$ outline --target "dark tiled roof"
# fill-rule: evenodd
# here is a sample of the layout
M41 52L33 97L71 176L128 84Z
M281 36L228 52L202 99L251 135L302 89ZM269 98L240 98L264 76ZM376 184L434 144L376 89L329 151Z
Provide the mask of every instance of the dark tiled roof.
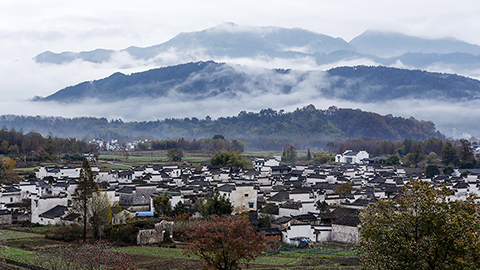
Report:
M39 217L42 217L52 219L57 218L63 216L68 209L68 206L58 205L53 208L39 215Z
M302 207L302 203L298 202L288 202L284 203L284 204L280 206L280 208L293 209L300 209Z
M289 192L285 191L281 191L279 192L270 198L270 201L274 201L279 202L289 199Z

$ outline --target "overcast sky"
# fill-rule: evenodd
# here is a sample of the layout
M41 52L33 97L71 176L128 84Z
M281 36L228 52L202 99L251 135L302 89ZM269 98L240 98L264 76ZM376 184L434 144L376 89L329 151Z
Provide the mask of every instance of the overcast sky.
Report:
M240 0L235 1L223 0L208 1L188 0L167 1L151 0L95 0L70 1L66 0L1 0L0 5L0 40L2 48L0 57L2 61L25 57L30 58L46 50L57 52L90 50L98 48L121 49L132 45L139 46L148 46L164 42L181 32L190 32L212 27L225 22L233 22L241 25L262 26L298 27L324 34L343 38L348 41L368 29L400 31L407 34L432 38L449 36L472 43L480 44L480 1L474 0L414 0L297 0L293 1L271 0Z
M118 50L131 46L145 47L165 42L181 32L199 31L227 22L248 26L275 26L291 28L301 28L335 37L340 37L348 41L369 29L376 30L396 31L411 35L428 38L451 37L480 45L480 1L476 0L401 0L297 0L293 1L279 0L216 0L212 1L186 0L169 1L151 0L81 0L0 0L0 114L27 114L58 115L63 111L49 111L44 109L28 110L33 109L15 102L29 99L36 95L45 96L53 93L66 86L104 77L118 71L118 63L100 66L90 63L73 63L63 67L33 64L32 58L41 52L86 51L101 48Z

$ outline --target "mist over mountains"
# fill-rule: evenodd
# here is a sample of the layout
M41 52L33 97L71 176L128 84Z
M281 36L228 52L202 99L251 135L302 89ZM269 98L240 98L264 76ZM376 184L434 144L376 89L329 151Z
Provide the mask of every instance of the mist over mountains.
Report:
M416 69L426 69L443 67L457 73L468 75L468 70L480 68L480 46L451 38L435 39L427 39L405 35L400 33L372 31L368 30L348 42L342 39L316 33L298 28L291 29L276 27L254 27L242 26L232 23L225 23L215 27L196 32L181 33L164 43L147 47L138 47L132 46L118 51L99 48L91 51L77 52L66 52L56 53L47 51L38 55L33 59L38 63L63 64L78 60L96 63L102 63L110 61L120 55L131 57L135 61L145 61L145 63L172 64L179 64L168 62L175 55L180 56L185 61L193 61L206 60L223 61L227 59L259 58L276 59L310 59L320 66L338 63L360 62Z
M472 78L480 78L479 46L452 39L426 39L395 33L368 31L348 42L344 40L297 28L291 29L275 27L248 27L228 23L197 32L181 33L165 43L148 47L130 47L123 50L98 49L84 52L42 53L33 58L29 80L22 80L23 88L39 96L35 100L44 102L3 102L4 114L16 114L73 117L87 116L128 121L147 121L159 119L194 117L201 119L234 116L240 111L257 111L267 108L278 110L293 111L307 104L314 104L317 108L326 109L333 105L345 108L357 108L382 114L433 121L438 129L448 136L459 137L480 136L480 131L474 123L480 122L480 107L478 103L478 81Z
M480 81L456 75L382 67L369 67L363 66L334 68L327 71L302 71L277 69L273 70L261 70L210 61L204 62L190 63L155 69L129 75L117 73L103 79L83 83L65 88L45 98L36 97L37 101L52 101L70 103L77 103L87 99L95 99L101 102L107 103L135 98L166 99L173 103L216 98L225 102L241 97L245 99L252 99L273 94L278 96L295 94L318 98L333 98L362 103L391 101L398 99L419 99L458 102L478 99L480 95Z

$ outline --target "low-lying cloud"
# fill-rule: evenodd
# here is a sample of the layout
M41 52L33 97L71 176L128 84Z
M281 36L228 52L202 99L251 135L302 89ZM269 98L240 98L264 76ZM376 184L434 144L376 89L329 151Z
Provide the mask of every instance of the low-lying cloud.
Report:
M374 66L379 65L368 59L358 59L319 66L312 57L286 58L272 58L260 55L255 58L221 58L213 60L232 64L232 68L246 74L249 79L241 85L249 90L245 92L234 92L237 96L206 98L192 101L172 90L165 98L151 99L137 98L115 102L106 102L93 99L76 104L63 104L52 102L32 102L28 100L36 96L47 96L67 86L106 77L116 72L128 74L155 68L189 62L212 60L200 47L197 51L179 52L173 49L165 52L149 60L134 59L126 52L115 53L109 61L102 63L92 63L79 60L63 65L37 64L32 59L0 63L0 72L2 76L0 108L0 114L59 116L68 117L86 116L105 117L109 119L121 119L125 121L144 121L168 118L196 117L203 120L207 115L213 118L224 116L235 116L241 111L257 111L267 108L290 111L312 104L318 109L325 109L333 105L346 108L357 108L382 114L391 114L395 116L410 117L434 122L438 130L448 136L457 137L480 136L480 130L476 125L480 120L480 108L478 100L458 103L442 102L434 100L397 100L379 103L364 103L352 102L321 95L317 89L326 83L323 79L322 71L339 66L369 65ZM455 71L457 67L439 66L431 66L431 70L441 72ZM461 74L474 78L480 78L480 70L464 70ZM280 76L270 68L293 69L287 76ZM281 91L280 86L284 84L293 86L290 91ZM401 62L393 64L398 67L405 67ZM299 71L313 70L307 73Z

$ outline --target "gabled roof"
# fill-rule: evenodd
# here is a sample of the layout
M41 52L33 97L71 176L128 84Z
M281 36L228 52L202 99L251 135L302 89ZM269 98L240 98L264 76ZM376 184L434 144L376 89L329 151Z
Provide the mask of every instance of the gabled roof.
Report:
M331 213L334 219L335 220L331 223L333 224L356 227L360 224L360 222L359 216L360 210L359 209L343 208L344 207L340 208L337 208Z
M224 185L219 187L218 186L218 190L224 192L231 192L236 189L235 185Z
M273 222L271 223L279 225L281 224L284 224L292 220L292 218L291 217L283 216L279 218Z
M39 217L52 219L57 218L63 216L68 209L68 206L58 205L51 209L39 215Z
M297 209L297 210L301 208L302 207L302 203L300 202L288 202L284 203L284 204L280 206L280 208L293 209Z
M285 191L281 191L279 192L270 198L270 202L271 201L281 202L286 200L289 199L289 192Z

